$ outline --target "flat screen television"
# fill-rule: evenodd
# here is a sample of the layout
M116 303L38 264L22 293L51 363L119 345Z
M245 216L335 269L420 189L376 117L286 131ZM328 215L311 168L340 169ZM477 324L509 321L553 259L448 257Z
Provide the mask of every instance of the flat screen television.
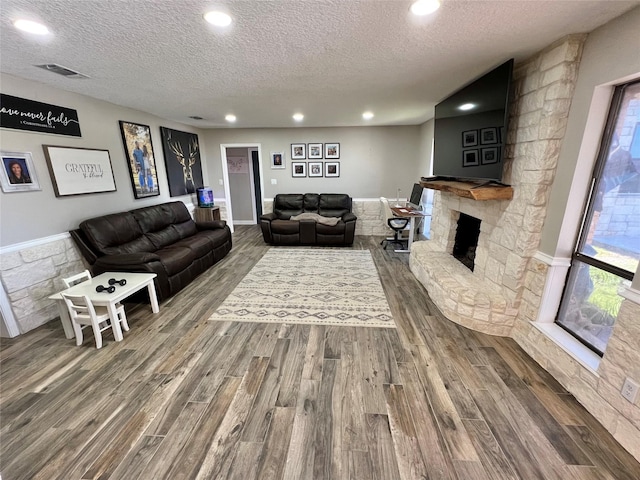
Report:
M475 180L502 181L504 144L508 125L508 111L513 65L514 61L511 59L475 80L437 104L435 108L434 135L433 174L438 177Z

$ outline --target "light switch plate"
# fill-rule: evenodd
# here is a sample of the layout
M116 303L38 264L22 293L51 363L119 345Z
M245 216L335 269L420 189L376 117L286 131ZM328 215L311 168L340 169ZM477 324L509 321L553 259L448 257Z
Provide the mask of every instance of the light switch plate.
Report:
M640 388L639 385L630 378L627 377L623 385L621 393L622 393L622 396L630 402L634 404L637 398L638 392Z

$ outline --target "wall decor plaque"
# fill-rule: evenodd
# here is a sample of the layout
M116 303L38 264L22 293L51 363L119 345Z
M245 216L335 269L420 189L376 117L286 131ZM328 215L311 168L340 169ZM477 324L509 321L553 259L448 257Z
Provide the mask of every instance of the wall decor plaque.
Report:
M0 127L44 133L81 137L80 127L76 110L4 94L0 94Z

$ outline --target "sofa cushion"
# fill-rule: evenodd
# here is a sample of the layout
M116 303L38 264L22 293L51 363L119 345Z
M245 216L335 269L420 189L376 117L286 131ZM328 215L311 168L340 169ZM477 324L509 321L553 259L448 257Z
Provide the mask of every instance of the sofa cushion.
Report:
M213 247L211 239L206 236L197 234L193 236L183 239L175 243L174 246L179 247L184 247L190 249L197 259L204 256L212 251Z
M138 223L133 215L128 212L122 212L98 217L83 221L79 227L85 236L91 243L95 250L104 255L123 253L150 252L155 250L153 244L147 239L143 237L143 233ZM129 245L122 249L123 245Z
M319 206L319 194L308 193L304 194L303 201L303 208L305 213L317 213Z
M158 231L148 233L145 235L158 250L166 246L176 243L181 238L178 231L172 226L174 225L170 225Z
M303 212L303 194L277 194L274 200L273 210L278 219L287 220L292 216Z
M316 225L316 233L319 235L344 235L345 231L346 223L340 220L335 226L331 226L325 225L318 223Z
M181 272L191 265L196 256L189 248L181 246L169 246L155 252L158 256L168 275L171 276Z
M282 234L297 234L299 231L299 222L295 221L288 220L276 219L271 222L271 229L273 233Z
M341 217L346 213L351 212L352 204L351 198L345 194L320 194L319 203L319 209L318 213L323 216L330 217L328 216Z
M173 228L177 231L180 238L183 239L196 234L198 230L194 221L190 219L180 223L173 224Z
M206 238L210 243L210 248L214 250L222 246L226 243L230 241L229 235L227 233L227 228L225 227L224 229L206 230L202 230L197 233L194 237L202 238Z

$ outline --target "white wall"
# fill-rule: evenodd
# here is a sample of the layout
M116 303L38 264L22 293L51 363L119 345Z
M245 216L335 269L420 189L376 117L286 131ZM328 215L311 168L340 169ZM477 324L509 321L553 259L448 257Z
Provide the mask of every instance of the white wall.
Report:
M5 129L0 129L0 143L2 150L32 153L35 167L42 190L33 192L0 193L0 247L65 232L77 227L80 221L91 217L138 208L173 200L182 200L186 203L195 202L195 195L170 198L159 127L162 126L197 133L202 140L202 132L189 126L166 120L138 111L117 106L103 101L45 86L38 83L1 74L2 93L70 108L77 110L82 134L80 138ZM43 151L42 144L103 149L109 150L117 191L113 192L62 197L55 196ZM135 200L120 132L119 119L150 126L161 196ZM201 144L201 157L203 161L203 174L206 178L207 148Z
M206 131L203 136L208 157L209 184L213 186L215 197L224 197L224 189L218 184L222 176L220 157L220 144L249 143L261 143L265 198L272 198L278 193L346 193L355 198L376 198L382 195L395 198L397 189L402 189L404 196L409 195L413 184L425 173L418 164L420 145L420 126L400 126L396 127L307 128L273 129L218 129ZM292 178L290 144L295 143L320 143L340 142L340 178ZM270 168L270 152L284 152L286 168L278 170ZM275 179L278 183L274 186L270 179Z

